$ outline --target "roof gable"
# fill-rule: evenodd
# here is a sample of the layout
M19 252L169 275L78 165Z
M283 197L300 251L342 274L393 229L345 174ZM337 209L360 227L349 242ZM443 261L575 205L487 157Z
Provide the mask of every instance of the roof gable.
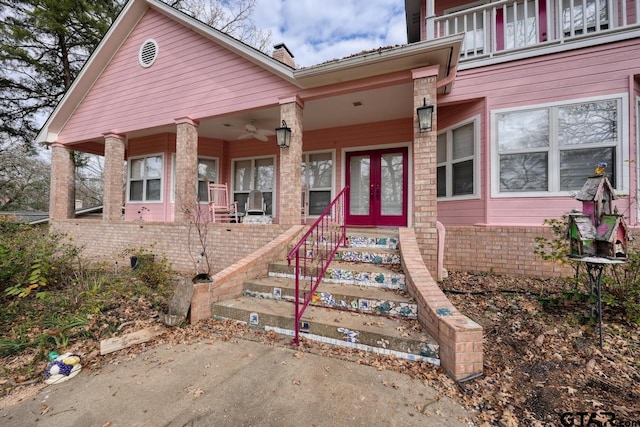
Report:
M100 137L104 132L112 131L124 133L138 129L167 125L172 125L176 118L187 116L198 119L240 110L255 108L267 104L277 104L277 96L293 86L272 73L206 38L155 10L149 9L127 38L59 134L60 142L81 141ZM139 65L138 56L141 45L150 38L158 43L158 54L154 64L147 68Z
M37 143L56 142L61 131L102 74L109 65L116 54L127 41L130 34L134 31L150 10L154 11L182 25L196 34L210 40L285 81L291 83L295 82L291 68L256 50L226 34L214 29L158 0L129 0L122 10L65 95L55 108L36 138Z

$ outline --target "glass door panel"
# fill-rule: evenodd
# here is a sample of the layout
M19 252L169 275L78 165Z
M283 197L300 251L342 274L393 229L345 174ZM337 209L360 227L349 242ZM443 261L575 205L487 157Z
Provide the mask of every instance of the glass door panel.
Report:
M347 153L347 180L349 187L347 198L348 207L347 220L347 225L384 226L405 226L407 222L407 148L390 149L352 153Z
M349 183L351 196L350 200L349 211L351 215L369 215L370 209L370 194L369 190L370 182L370 160L369 156L353 156L350 161L350 181Z

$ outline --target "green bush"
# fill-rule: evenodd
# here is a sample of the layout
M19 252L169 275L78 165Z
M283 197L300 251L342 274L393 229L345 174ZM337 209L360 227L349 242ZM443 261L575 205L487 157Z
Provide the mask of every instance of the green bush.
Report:
M145 285L153 289L164 289L170 286L175 274L168 261L165 255L161 256L153 253L152 249L140 248L128 249L123 252L123 256L130 256L132 263L132 273L137 278Z
M0 289L5 296L12 297L27 297L33 292L42 297L43 288L53 289L64 286L71 280L73 265L78 259L79 249L67 242L63 235L49 234L47 226L31 226L6 218L0 218Z

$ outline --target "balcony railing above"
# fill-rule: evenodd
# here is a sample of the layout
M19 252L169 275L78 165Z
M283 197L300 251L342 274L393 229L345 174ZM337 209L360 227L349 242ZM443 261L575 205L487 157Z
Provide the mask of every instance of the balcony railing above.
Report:
M512 51L603 34L638 25L640 13L640 0L503 0L445 14L441 16L428 18L426 25L429 40L453 34L465 33L461 54L462 59L491 57L498 53Z

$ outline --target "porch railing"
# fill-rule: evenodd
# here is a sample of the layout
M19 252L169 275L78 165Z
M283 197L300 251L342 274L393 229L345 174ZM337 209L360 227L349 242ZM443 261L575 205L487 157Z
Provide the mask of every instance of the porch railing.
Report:
M502 0L438 16L432 15L427 21L426 26L429 39L460 33L465 33L461 54L462 59L492 56L497 53L526 48L550 42L563 42L567 40L595 35L640 24L640 0Z
M295 268L295 333L293 344L298 346L302 316L327 270L337 251L338 247L346 242L346 227L345 222L346 210L346 196L347 186L341 190L324 211L290 252L287 258L290 266L293 261Z

